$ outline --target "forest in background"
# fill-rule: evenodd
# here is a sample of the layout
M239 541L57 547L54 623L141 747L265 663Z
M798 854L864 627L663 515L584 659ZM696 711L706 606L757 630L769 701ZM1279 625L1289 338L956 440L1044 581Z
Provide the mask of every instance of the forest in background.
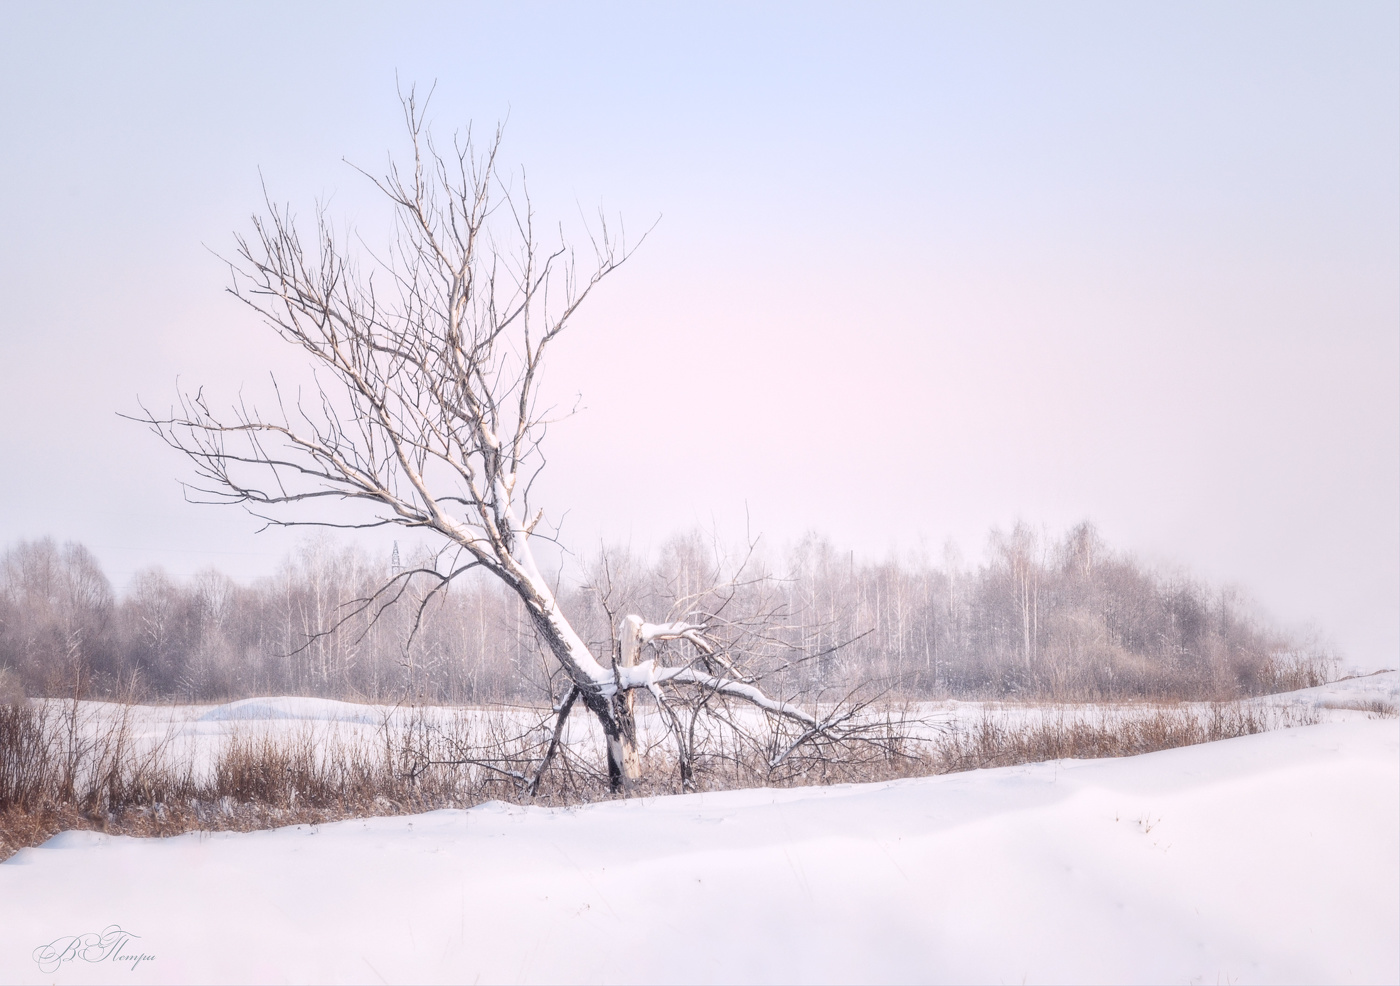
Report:
M675 537L650 559L619 550L601 552L587 564L583 581L558 587L561 606L599 658L608 660L617 613L638 612L660 621L701 614L730 629L734 647L760 651L790 694L840 697L859 686L904 698L995 698L1044 700L1223 699L1319 684L1333 671L1334 656L1269 624L1240 593L1150 567L1106 545L1089 523L1054 538L1023 524L991 536L982 562L862 561L813 534L775 559L762 555L730 555L701 532ZM271 576L243 585L211 568L185 581L148 569L120 597L88 549L46 539L12 544L0 559L0 690L31 695L75 694L187 702L218 702L257 695L292 694L378 702L406 699L456 704L539 703L557 690L526 613L495 581L465 577L428 599L428 579L411 582L399 603L381 612L358 605L391 578L429 559L380 558L324 537L308 541ZM410 636L420 604L422 623Z

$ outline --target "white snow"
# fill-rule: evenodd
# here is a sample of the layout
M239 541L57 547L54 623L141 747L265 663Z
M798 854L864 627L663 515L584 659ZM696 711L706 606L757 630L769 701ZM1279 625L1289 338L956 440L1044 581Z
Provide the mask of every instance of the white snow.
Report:
M662 624L656 624L643 622L640 626L640 637L643 642L649 642L657 639L676 638L704 629L704 625L687 622L674 622Z
M552 809L484 805L475 809L244 834L194 834L158 841L69 832L0 864L0 982L1396 982L1400 977L1400 723L1352 711L1326 723L1119 760L1065 761L880 784L681 796ZM36 947L115 926L130 934L117 960L74 958L45 973L35 960Z
M1374 705L1389 706L1392 711L1400 704L1400 672L1387 669L1354 676L1313 688L1254 699L1257 703L1298 706L1308 705L1320 710L1339 711L1365 711Z
M323 742L382 744L381 729L419 716L445 727L465 726L468 735L487 736L502 730L521 732L538 725L546 737L554 722L549 710L507 706L484 708L370 705L313 698L281 696L246 699L221 705L123 706L100 702L80 702L77 716L81 733L96 737L118 716L129 716L135 741L141 747L163 746L175 760L189 759L198 774L206 774L230 737L310 735ZM1160 707L1145 703L1040 704L963 701L922 702L910 707L910 734L935 741L947 729L967 729L985 721L1011 729L1079 722L1105 726L1150 715ZM1246 704L1259 706L1273 725L1305 721L1347 721L1368 718L1368 706L1400 706L1400 672L1390 671L1347 679L1320 687L1250 699ZM563 733L563 741L584 757L597 757L603 736L588 711L576 705ZM668 742L668 725L649 703L637 709L638 734L643 746ZM639 686L667 680L685 669L658 667L651 660L619 671L625 682ZM736 719L761 728L763 712L758 706L741 705L731 713ZM53 715L65 715L70 703L51 699ZM1184 708L1207 715L1209 705L1189 702ZM800 717L804 710L785 705ZM770 699L770 708L783 704ZM825 714L829 706L813 710Z
M198 716L200 722L287 720L343 722L379 726L384 720L384 713L375 707L324 699L285 696L241 700L218 706Z

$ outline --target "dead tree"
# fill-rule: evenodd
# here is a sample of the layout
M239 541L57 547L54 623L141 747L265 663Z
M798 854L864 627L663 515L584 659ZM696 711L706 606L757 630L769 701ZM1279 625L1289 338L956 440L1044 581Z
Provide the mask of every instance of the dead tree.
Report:
M166 415L143 408L139 419L193 461L200 480L187 486L197 500L241 504L270 524L368 528L394 524L428 533L443 546L437 566L403 569L364 604L381 608L400 598L415 578L432 583L418 610L459 575L480 568L502 581L521 601L541 639L605 734L612 787L626 789L639 776L632 694L643 688L664 702L663 687L684 687L740 699L819 734L823 721L715 662L703 619L650 623L632 614L621 620L619 649L605 665L571 627L531 550L543 515L529 500L550 413L539 404L539 380L549 348L597 285L631 255L604 221L590 237L592 257L582 266L566 243L543 246L522 176L506 176L497 164L501 131L479 152L468 134L442 149L424 126L423 109L411 93L402 99L413 161L368 178L392 205L396 227L387 249L376 254L340 232L318 208L314 242L305 242L290 210L265 196L266 212L254 217L251 235L238 237L229 291L256 312L273 331L308 356L317 376L312 392L291 397L274 377L274 414L242 402L225 412L213 410L201 391L185 392ZM702 660L664 667L640 657L644 646L664 641L685 641Z

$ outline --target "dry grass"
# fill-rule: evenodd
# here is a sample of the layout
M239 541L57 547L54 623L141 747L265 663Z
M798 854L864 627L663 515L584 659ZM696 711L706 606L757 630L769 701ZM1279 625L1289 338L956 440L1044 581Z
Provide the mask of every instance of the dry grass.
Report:
M284 735L234 732L219 750L210 769L202 773L168 738L154 744L136 742L131 705L121 705L102 719L79 703L0 702L0 860L63 831L77 829L136 836L167 836L193 831L241 831L470 806L494 799L520 800L517 785L502 772L471 764L427 768L420 761L431 719L423 711L379 732L376 742L355 742L307 728ZM532 803L551 805L607 797L606 777L592 777L573 763L547 777ZM526 758L532 749L510 749L508 736L474 736L483 761L508 755ZM461 720L444 733L434 729L438 752L445 744L460 752L469 738Z
M1063 709L1020 724L1004 714L986 710L981 718L940 738L934 745L933 770L940 773L1052 760L1124 757L1319 722L1320 716L1313 710L1255 706L1231 702L1203 705L1143 706L1134 710L1102 711L1088 715Z
M81 829L136 836L165 836L194 831L239 831L470 806L494 799L553 806L610 799L605 769L586 752L564 745L532 798L526 784L542 753L541 731L506 718L468 720L419 710L379 730L371 742L355 742L305 729L287 734L236 733L225 741L210 769L201 772L169 742L135 742L131 706L119 706L93 730L76 703L0 703L0 860L65 830ZM1226 703L1091 712L988 710L978 720L944 726L913 740L909 718L892 712L873 720L864 738L841 748L805 744L774 765L775 755L792 739L777 731L712 737L692 763L692 790L876 781L1056 759L1127 756L1317 721L1317 713ZM676 759L668 747L659 744L645 753L643 794L669 794L679 790Z
M1329 709L1364 712L1373 718L1395 718L1400 717L1400 708L1395 703L1380 699L1360 699L1352 701L1331 701L1322 703L1322 707Z

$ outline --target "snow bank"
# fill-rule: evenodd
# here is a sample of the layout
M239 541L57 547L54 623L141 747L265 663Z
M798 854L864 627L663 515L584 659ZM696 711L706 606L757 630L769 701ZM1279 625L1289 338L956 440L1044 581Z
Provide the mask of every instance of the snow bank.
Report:
M1400 976L1400 729L1395 720L1358 718L1119 760L1057 762L874 785L682 796L554 810L487 805L475 809L266 832L144 840L71 832L0 864L0 980L7 982L1300 982L1395 982ZM35 958L61 956L69 938L106 930L108 943L43 972Z
M1400 671L1384 670L1350 677L1312 688L1262 697L1253 701L1282 705L1305 705L1331 712L1364 711L1385 705L1394 710L1400 703Z

